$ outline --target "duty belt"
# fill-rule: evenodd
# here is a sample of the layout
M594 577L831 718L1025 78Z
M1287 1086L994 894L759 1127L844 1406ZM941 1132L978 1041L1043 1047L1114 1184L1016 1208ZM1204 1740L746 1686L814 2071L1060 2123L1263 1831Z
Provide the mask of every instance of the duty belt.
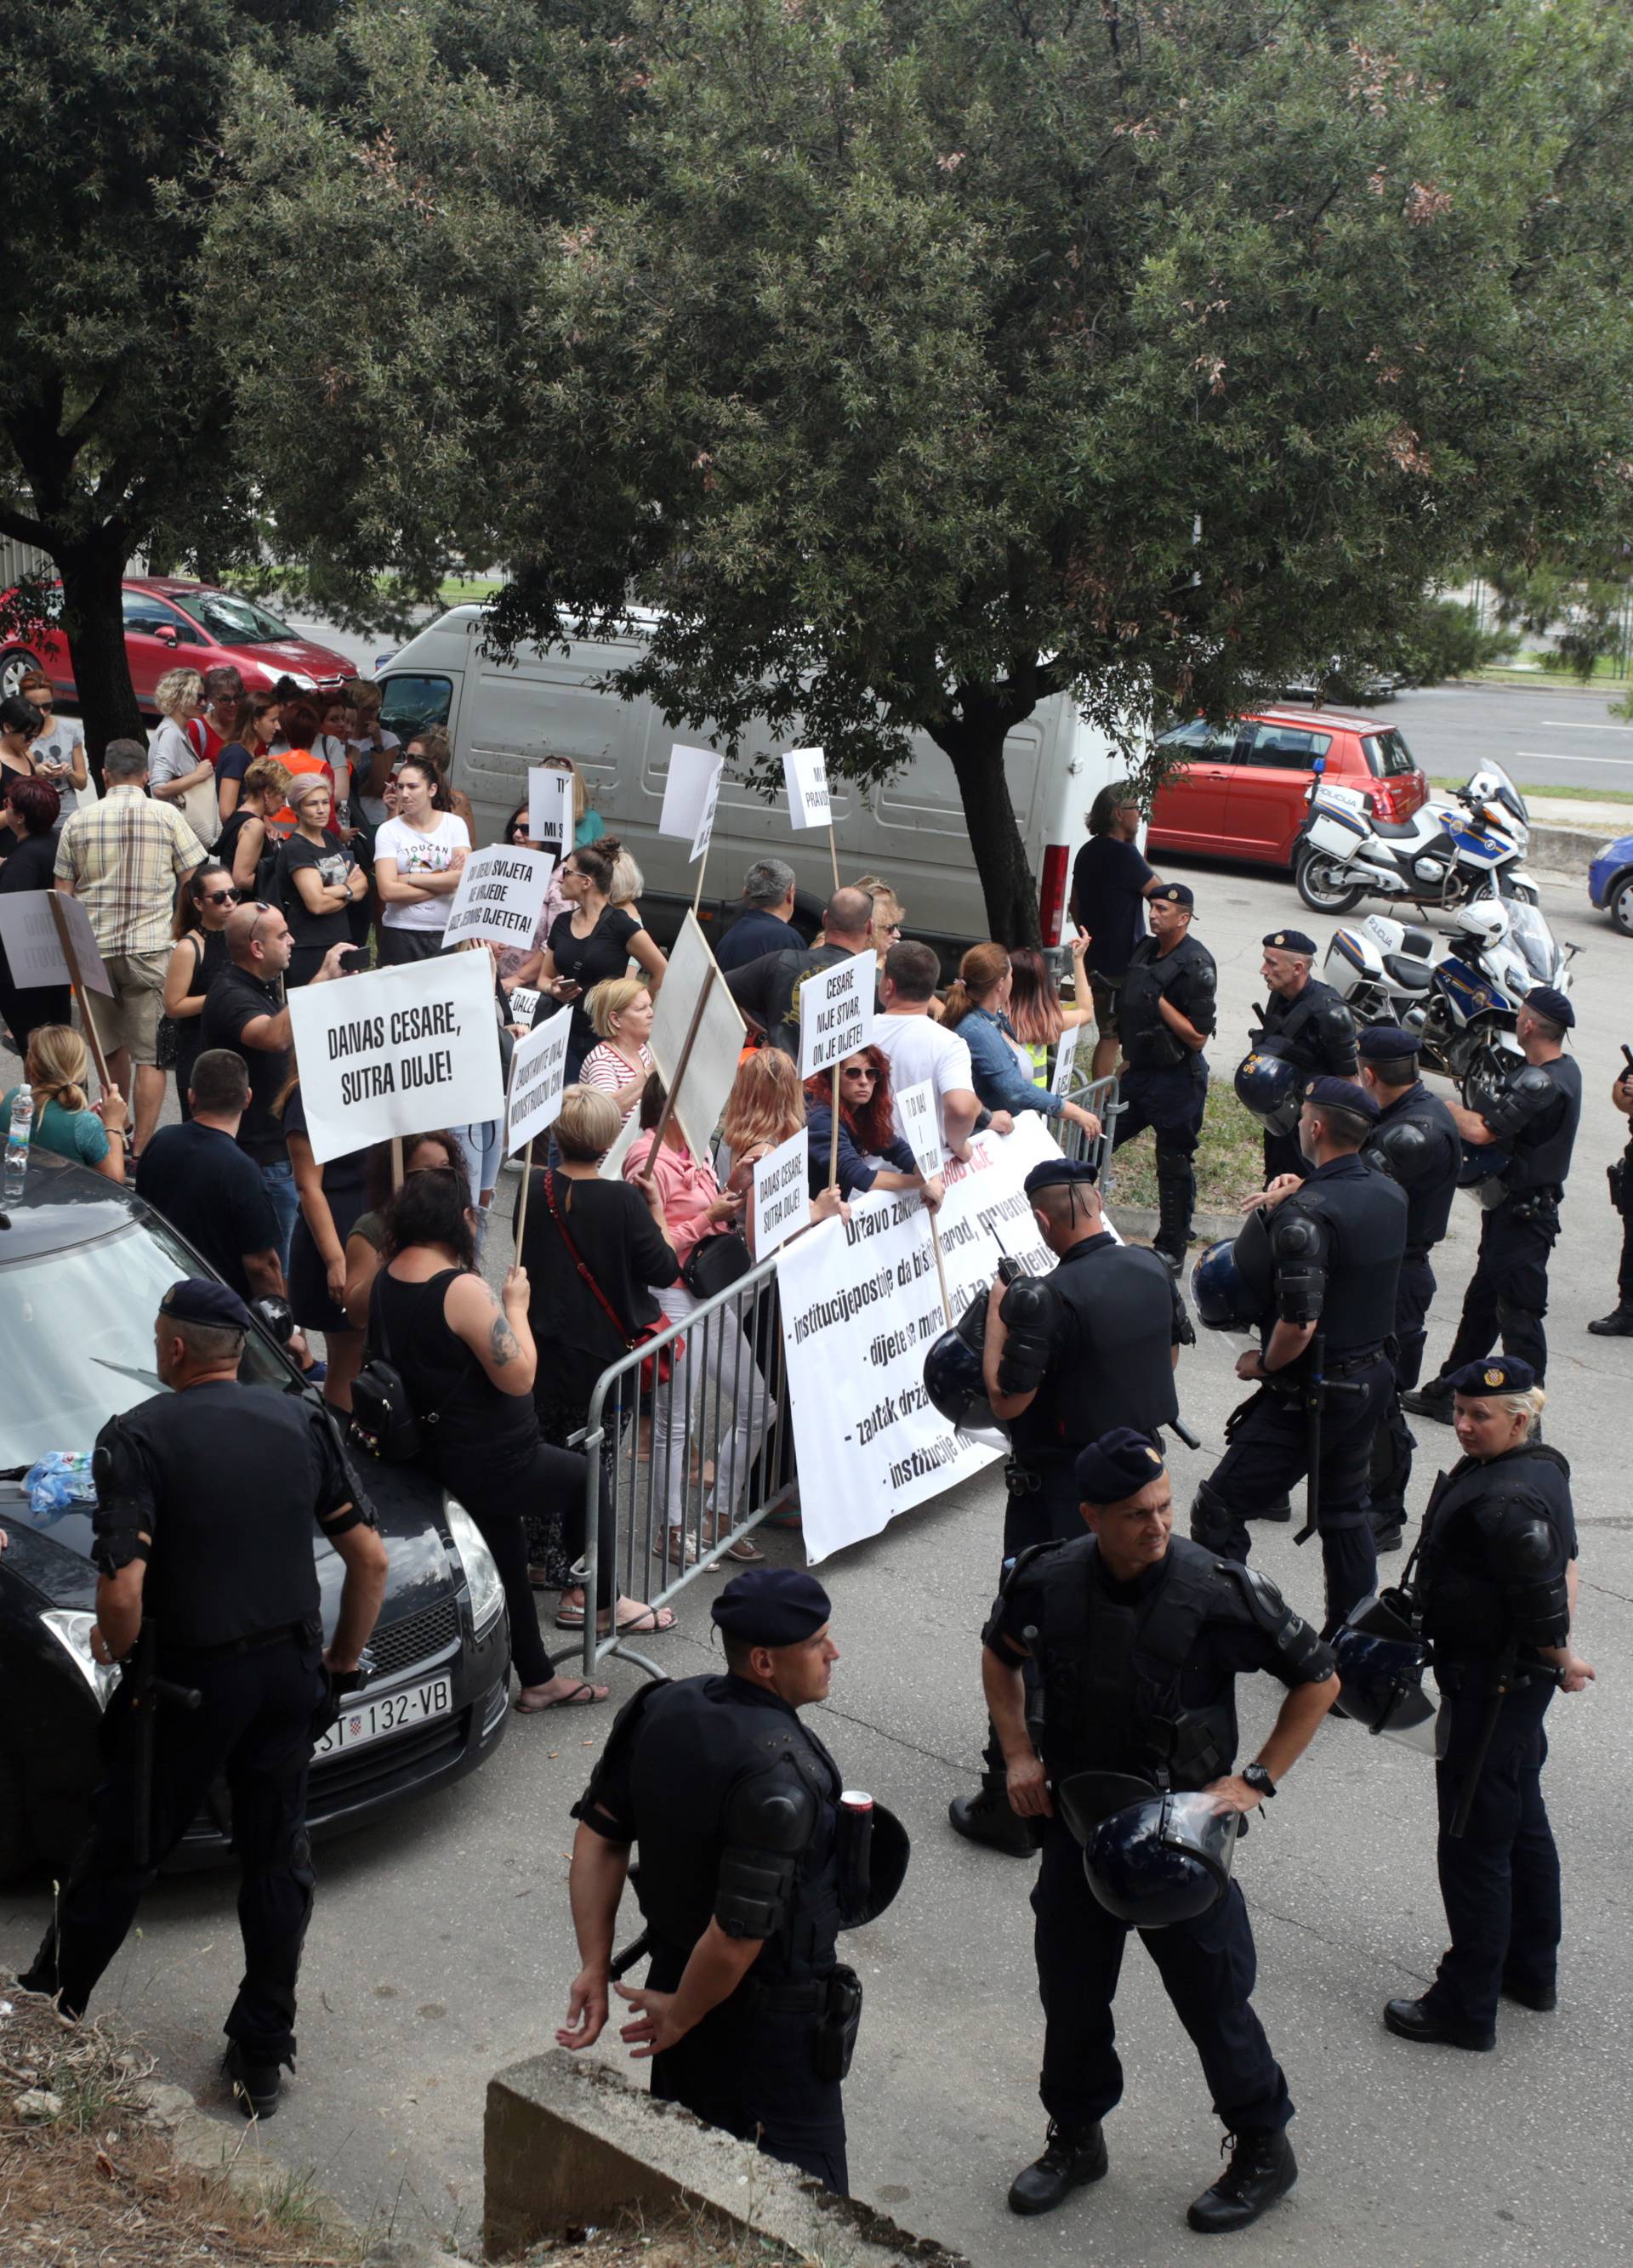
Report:
M242 1638L212 1646L174 1645L166 1641L162 1648L166 1660L174 1655L193 1662L226 1660L289 1640L316 1644L321 1638L321 1624L315 1616L298 1623L289 1623L246 1635Z
M1341 1358L1323 1361L1321 1374L1324 1380L1341 1380L1368 1369L1382 1358L1383 1348L1381 1343L1363 1351L1355 1351Z
M757 2010L768 2013L811 2014L826 2010L830 1993L830 1979L825 1977L807 1984L764 1985L750 1983L747 1988L750 2004Z

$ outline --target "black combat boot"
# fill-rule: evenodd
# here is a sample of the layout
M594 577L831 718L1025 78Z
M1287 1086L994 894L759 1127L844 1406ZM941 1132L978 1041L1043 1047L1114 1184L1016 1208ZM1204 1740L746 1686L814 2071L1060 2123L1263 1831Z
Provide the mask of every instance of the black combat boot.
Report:
M953 1798L949 1806L949 1819L954 1830L967 1840L1011 1857L1031 1858L1038 1856L1038 1848L1026 1822L1013 1809L1002 1787L984 1786L976 1796Z
M1194 1191L1192 1175L1179 1176L1158 1174L1158 1225L1152 1248L1176 1276L1182 1271L1190 1237Z
M1425 1998L1393 1999L1386 2004L1384 2014L1385 2027L1394 2036L1416 2043L1451 2045L1471 2052L1489 2052L1496 2046L1496 2031L1474 2029L1437 2011Z
M1069 2132L1052 2120L1043 2155L1018 2174L1009 2191L1008 2203L1012 2212L1023 2215L1041 2214L1057 2207L1074 2189L1098 2181L1107 2172L1108 2156L1101 2123L1097 2122L1078 2132Z
M1405 1508L1401 1504L1380 1504L1375 1501L1371 1507L1369 1516L1375 1550L1379 1553L1393 1552L1401 1548L1404 1537Z
M1400 1395L1400 1405L1403 1410L1447 1425L1452 1424L1454 1398L1453 1391L1443 1379L1437 1378Z
M1227 2233L1249 2226L1294 2187L1298 2172L1291 2144L1284 2129L1246 2132L1225 2138L1231 2153L1229 2164L1214 2184L1189 2206L1186 2218L1190 2228L1202 2233Z
M1606 1316L1590 1322L1586 1328L1591 1335L1606 1336L1633 1336L1633 1305L1620 1300L1617 1307Z
M281 2070L279 2065L253 2059L240 2042L231 2042L223 2061L223 2072L229 2082L235 2102L246 2117L265 2120L277 2114L281 2086Z

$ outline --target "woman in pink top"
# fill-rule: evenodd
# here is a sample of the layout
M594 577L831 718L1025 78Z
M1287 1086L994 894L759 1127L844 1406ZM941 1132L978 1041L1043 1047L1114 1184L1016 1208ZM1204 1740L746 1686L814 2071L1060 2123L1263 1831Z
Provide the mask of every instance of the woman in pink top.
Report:
M654 1408L653 1455L659 1462L669 1522L669 1557L680 1564L694 1553L685 1534L688 1414L696 1388L700 1416L699 1436L731 1428L723 1469L729 1491L717 1498L715 1483L706 1491L699 1533L706 1546L735 1524L735 1501L746 1484L755 1448L765 1423L768 1397L750 1344L727 1311L720 1311L688 1336L686 1354L676 1366L666 1408ZM639 1103L641 1130L624 1160L624 1174L632 1181L650 1168L663 1204L667 1237L683 1271L701 1240L740 1223L746 1201L743 1193L722 1192L713 1166L691 1154L677 1118L671 1117L662 1145L653 1156L656 1129L666 1100L662 1083L654 1072L646 1082ZM670 1322L680 1322L700 1304L680 1276L670 1285L652 1287ZM722 1556L738 1563L760 1561L764 1555L744 1537L733 1543Z

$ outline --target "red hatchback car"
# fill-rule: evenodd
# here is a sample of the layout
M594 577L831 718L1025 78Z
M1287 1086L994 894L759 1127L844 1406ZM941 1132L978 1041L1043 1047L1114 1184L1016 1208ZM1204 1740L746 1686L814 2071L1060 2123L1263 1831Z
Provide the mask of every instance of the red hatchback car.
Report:
M1363 790L1377 819L1395 823L1409 818L1427 800L1428 784L1399 729L1333 711L1288 710L1262 712L1222 730L1198 719L1163 736L1159 747L1183 754L1183 766L1170 775L1155 797L1148 833L1149 848L1206 854L1289 868L1304 816L1313 759L1323 756L1326 777Z
M127 578L122 585L126 650L137 700L144 711L153 712L155 689L161 677L179 667L236 666L249 694L267 690L284 674L295 678L305 689L329 695L357 673L345 656L300 637L255 602L219 587L185 579L156 577ZM0 650L0 697L12 695L24 671L42 668L64 700L75 698L75 682L67 639L55 631Z

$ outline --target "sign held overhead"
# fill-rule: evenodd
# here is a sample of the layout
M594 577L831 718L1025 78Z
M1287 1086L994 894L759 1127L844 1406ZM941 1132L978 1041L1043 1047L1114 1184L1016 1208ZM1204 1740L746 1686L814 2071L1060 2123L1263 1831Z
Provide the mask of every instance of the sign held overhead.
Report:
M290 995L288 1005L311 1146L318 1164L391 1137L408 1135L426 1127L499 1119L506 1108L490 960L487 955L454 953L403 966L305 986Z
M814 971L802 979L797 996L801 1040L800 1067L802 1079L838 1064L844 1057L869 1044L877 972L877 955L867 950L824 969Z

